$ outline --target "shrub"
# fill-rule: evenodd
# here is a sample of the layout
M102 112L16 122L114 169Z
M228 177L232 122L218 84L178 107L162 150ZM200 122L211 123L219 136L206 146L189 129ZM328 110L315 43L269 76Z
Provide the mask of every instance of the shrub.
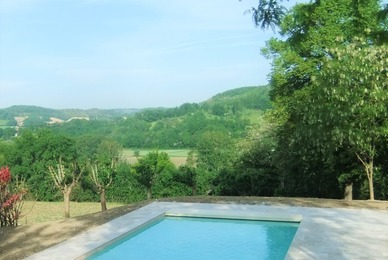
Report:
M10 188L11 174L8 167L2 167L0 170L0 227L7 226L17 226L21 211L23 203L23 197L27 190L18 188L20 190L16 193L13 193Z

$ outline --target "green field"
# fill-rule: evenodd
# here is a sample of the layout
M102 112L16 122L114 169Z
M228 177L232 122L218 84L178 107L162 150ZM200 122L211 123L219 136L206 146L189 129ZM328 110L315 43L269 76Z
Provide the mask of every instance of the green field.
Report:
M169 156L172 162L178 167L186 163L186 161L189 151L188 149L171 149L167 150L158 150L156 151L162 152L166 152ZM137 162L137 158L138 159L135 155L135 151L139 151L139 156L142 157L146 155L150 152L154 151L156 150L152 150L138 149L140 150L134 149L124 149L122 155L123 159L132 164Z
M146 155L150 152L155 151L164 152L168 154L170 158L171 157L187 157L189 152L189 150L187 149L171 149L161 150L153 149L155 150L145 149L124 149L123 154L124 157L133 156L135 156L135 151L139 151L139 155L141 156L145 156Z
M0 119L0 128L6 128L11 127L7 124L9 124L9 120Z
M27 225L42 222L59 220L64 218L64 202L49 202L25 201L22 210L22 216L19 220L19 225ZM101 204L98 202L81 202L83 203L75 202L70 202L70 213L71 217L74 217L94 213L101 211ZM121 203L109 203L108 201L107 206L108 209L126 205Z

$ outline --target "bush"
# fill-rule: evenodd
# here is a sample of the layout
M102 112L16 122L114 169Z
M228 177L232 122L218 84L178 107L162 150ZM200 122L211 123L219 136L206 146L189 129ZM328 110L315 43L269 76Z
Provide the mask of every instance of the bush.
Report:
M16 193L11 193L10 188L11 174L8 167L2 167L0 170L0 227L7 226L17 226L21 211L23 203L23 197L26 192L26 189L21 189Z

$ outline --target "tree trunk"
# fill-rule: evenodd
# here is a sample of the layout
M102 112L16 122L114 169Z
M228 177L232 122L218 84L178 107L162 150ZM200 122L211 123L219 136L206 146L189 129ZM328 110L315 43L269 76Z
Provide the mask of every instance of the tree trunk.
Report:
M369 163L365 165L365 169L366 171L369 183L369 187L370 199L372 201L374 201L374 193L373 176L373 159L371 159Z
M100 197L101 207L102 211L106 211L107 210L106 199L106 194L105 189L101 189L100 193Z
M348 201L352 201L352 195L353 183L351 182L347 182L345 186L344 196L344 200Z
M152 198L152 188L147 188L147 198L148 200Z
M65 211L65 218L70 218L70 198L71 190L67 190L63 192L64 197Z
M374 196L373 177L374 160L374 156L370 156L363 160L359 154L356 154L358 158L362 163L365 169L366 174L368 179L369 185L370 200L373 201L374 201Z
M196 187L194 184L192 187L192 196L196 196L197 194Z

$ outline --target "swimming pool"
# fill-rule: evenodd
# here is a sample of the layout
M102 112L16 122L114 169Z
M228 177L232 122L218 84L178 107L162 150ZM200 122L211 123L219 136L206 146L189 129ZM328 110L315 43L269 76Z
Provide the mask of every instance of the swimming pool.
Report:
M238 219L217 217L181 216L171 216L167 215L157 217L144 226L135 231L123 236L106 247L95 250L93 255L86 259L284 259L287 253L289 247L298 227L299 223L291 222L269 221L262 221L251 219Z

